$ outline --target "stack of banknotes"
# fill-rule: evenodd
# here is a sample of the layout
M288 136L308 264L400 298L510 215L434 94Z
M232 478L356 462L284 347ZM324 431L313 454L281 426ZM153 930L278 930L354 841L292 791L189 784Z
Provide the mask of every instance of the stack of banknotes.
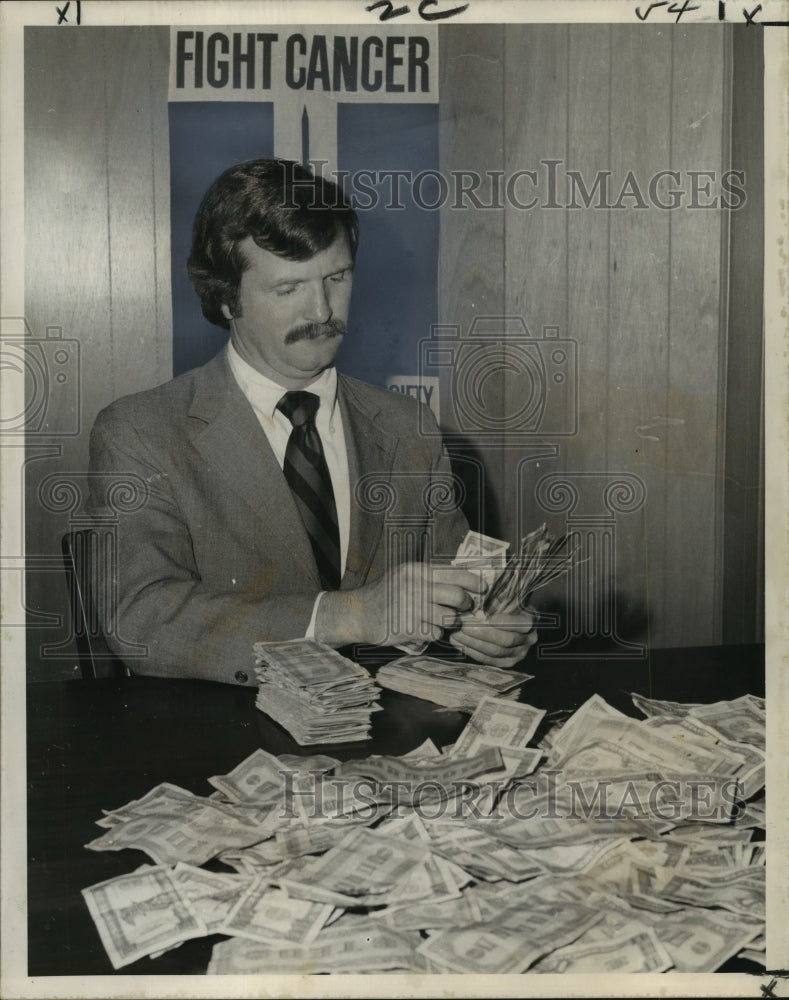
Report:
M522 685L533 677L520 671L506 670L478 663L449 661L427 656L404 656L380 668L375 678L380 686L439 704L455 710L472 712L481 700L487 696L517 700Z
M255 671L259 684L257 706L286 729L300 745L366 740L371 727L371 713L381 709L377 702L381 692L366 670L358 664L344 657L328 646L306 639L271 643L255 643L254 650L256 661Z
M86 846L93 850L140 849L154 863L82 891L111 962L116 969L200 935L214 935L208 973L494 973L711 972L736 955L765 966L764 702L751 696L705 706L632 699L647 718L634 720L595 695L563 723L552 725L541 709L500 699L482 700L454 745L440 749L429 742L402 756L340 761L325 755L275 757L259 749L228 774L208 778L214 793L205 798L166 784L100 819L105 834Z

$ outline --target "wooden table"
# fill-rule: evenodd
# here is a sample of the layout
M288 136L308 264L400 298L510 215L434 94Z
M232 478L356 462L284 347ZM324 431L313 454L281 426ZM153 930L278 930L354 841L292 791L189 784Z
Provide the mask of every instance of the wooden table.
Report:
M92 852L83 846L102 832L95 824L103 809L117 808L165 780L203 796L212 792L207 777L227 772L260 746L275 754L321 751L346 759L370 753L399 754L411 750L430 736L439 746L455 741L468 716L440 709L429 703L385 690L369 741L306 750L254 706L256 690L213 683L132 677L119 680L73 681L29 685L27 708L28 804L28 975L90 976L114 973L80 893L81 888L130 871L149 859L138 851ZM653 651L645 660L527 661L524 667L537 676L523 687L522 700L550 711L575 709L596 691L619 710L635 715L628 693L632 691L670 700L706 702L764 692L763 647L752 646ZM204 972L217 936L189 941L155 960L144 959L121 970L122 974L192 974ZM734 959L724 970L756 971L758 967Z

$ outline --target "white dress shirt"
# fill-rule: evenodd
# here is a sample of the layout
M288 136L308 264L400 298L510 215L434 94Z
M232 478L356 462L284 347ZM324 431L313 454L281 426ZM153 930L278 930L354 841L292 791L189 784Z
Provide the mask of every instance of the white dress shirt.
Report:
M347 558L350 524L350 492L347 450L340 408L337 402L337 370L333 367L323 371L306 389L319 397L320 403L315 420L316 428L320 437L331 479L336 505L340 540L341 576L344 572ZM280 467L284 466L285 453L292 428L290 420L277 408L277 404L287 390L249 365L228 342L228 360L233 376L252 407L269 442ZM313 637L319 594L306 637Z

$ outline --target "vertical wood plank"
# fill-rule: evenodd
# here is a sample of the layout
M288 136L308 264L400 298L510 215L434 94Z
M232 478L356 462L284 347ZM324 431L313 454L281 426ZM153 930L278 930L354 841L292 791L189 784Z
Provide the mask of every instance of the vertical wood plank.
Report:
M669 308L666 294L670 279L669 219L657 208L636 209L637 197L620 197L631 171L640 187L653 171L670 162L671 108L671 56L670 29L616 26L612 28L611 163L614 205L620 202L627 207L610 210L611 233L609 251L610 304L606 468L639 474L647 490L647 499L641 513L618 516L616 526L616 577L619 619L647 616L649 642L658 646L670 632L664 605L665 558L662 529L665 516L667 445L661 428L654 434L649 426L665 414L668 385Z
M719 595L721 566L718 557L724 482L722 474L723 415L726 321L722 308L721 254L728 249L724 237L725 212L721 207L722 150L728 122L724 118L727 84L726 34L723 28L700 31L698 25L672 30L671 164L687 173L685 207L667 212L670 224L670 251L668 385L665 414L670 422L658 433L665 434L667 487L662 549L665 555L663 614L677 645L712 644L720 641Z
M607 25L584 25L571 27L569 69L568 172L573 170L567 189L568 266L567 333L578 345L578 434L562 442L566 469L572 471L604 471L606 466L606 422L608 391L608 333L609 329L608 252L610 212L595 206L600 203L600 194L594 195L595 184L610 170L611 60L611 28ZM592 202L585 208L588 197Z
M507 82L504 100L506 141L504 167L511 186L505 210L505 312L508 317L521 317L533 339L541 339L543 326L556 327L561 337L568 334L568 239L566 214L562 207L563 191L561 185L554 192L554 178L562 178L568 158L568 55L570 32L569 26L541 25L512 26L508 29L505 42ZM528 444L523 451L506 451L505 466L509 495L513 500L507 511L505 537L513 542L546 519L533 494L536 483L542 474L563 468L563 458L530 458ZM521 395L530 388L518 374L503 385L504 413L516 413L524 401ZM513 180L520 171L531 171L534 176ZM534 391L543 392L545 387L539 384Z
M162 208L170 204L160 197L167 192L155 187L157 154L167 149L167 88L166 63L161 47L154 51L154 36L148 28L106 33L106 63L116 69L106 80L106 106L108 221L111 252L110 290L113 308L108 338L113 370L110 399L151 386L171 376L171 330L159 326L160 280L169 283L169 238L162 240Z
M763 36L737 27L733 31L732 130L731 169L744 172L746 200L730 213L730 261L726 394L725 459L725 495L723 545L722 641L735 644L764 640L763 519L764 471L762 466L764 406L762 368L763 326L763 221L764 205L763 178L764 148L763 119Z
M492 207L498 200L490 172L502 169L504 130L502 96L504 88L503 25L456 26L440 32L440 167L455 195L440 213L439 323L459 326L461 337L467 338L476 317L502 314L504 295L504 273L503 210ZM501 500L507 496L502 451L491 448L489 439L467 431L468 423L458 411L457 386L453 384L450 369L441 370L442 425L449 434L462 436L452 447L454 468L464 481L468 494L467 514L473 526L494 535L501 535L505 506ZM458 193L463 186L470 188L476 175L481 179L475 195Z
M107 71L102 43L104 29L73 32L68 45L63 45L63 33L52 27L26 31L25 85L26 92L25 196L26 200L26 306L28 319L35 332L42 336L47 325L61 326L65 337L79 337L85 365L91 339L110 326L108 202L107 194L104 79ZM85 74L85 67L95 67L95 71Z

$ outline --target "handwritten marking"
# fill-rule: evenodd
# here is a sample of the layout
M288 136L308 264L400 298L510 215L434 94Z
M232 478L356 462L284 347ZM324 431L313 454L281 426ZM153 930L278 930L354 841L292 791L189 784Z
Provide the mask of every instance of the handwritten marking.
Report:
M384 8L379 16L379 20L383 22L398 16L408 13L410 9L407 5L397 8L395 8L391 0L376 0L378 1L366 7L366 11L372 12L380 8Z
M438 6L438 0L421 0L418 10L420 17L427 21L439 20L449 18L461 13L467 9L469 5L468 3L462 5L445 11L437 11L429 14L424 10L429 6Z
M656 1L651 3L643 15L638 7L635 10L636 15L640 20L645 21L653 9L664 6L667 6L669 0L654 0Z
M71 0L67 0L63 8L57 7L55 8L58 15L58 25L62 23L69 23L67 14L71 5ZM81 0L76 0L76 24L81 25Z
M750 13L750 15L744 7L742 13L745 18L747 23L750 25L757 23L754 18L757 13L762 10L762 4L758 4Z
M766 986L761 986L760 988L763 996L769 998L775 998L775 994L773 991L777 983L777 979L773 978L771 982Z
M684 13L700 9L700 5L691 5L690 0L683 0L683 4L680 8L676 3L672 3L668 8L668 12L677 14L676 21L678 24L681 18Z
M453 8L428 12L427 7L439 7L439 0L420 0L417 11L422 19L429 22L447 19L463 12L469 7L469 2ZM368 12L373 12L380 9L379 20L383 22L400 16L409 13L411 8L407 4L396 8L391 0L378 0L364 8Z

